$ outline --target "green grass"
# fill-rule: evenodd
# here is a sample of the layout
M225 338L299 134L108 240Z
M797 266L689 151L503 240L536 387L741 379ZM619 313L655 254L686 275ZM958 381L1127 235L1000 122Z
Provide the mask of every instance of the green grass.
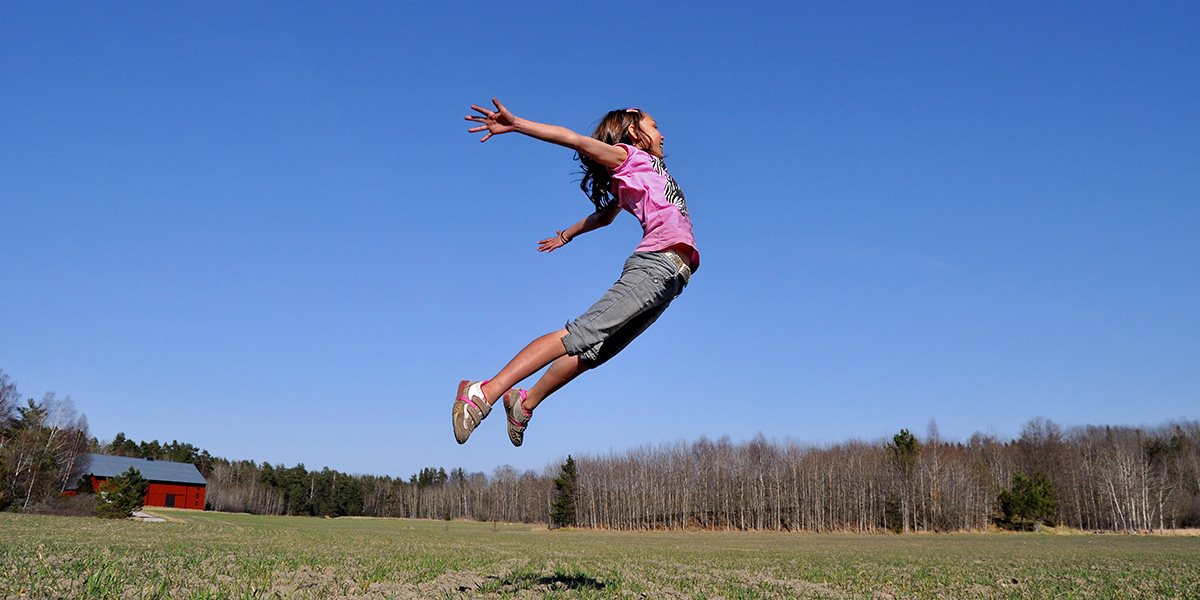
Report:
M1200 537L1026 534L873 535L746 533L632 533L546 530L536 526L380 519L326 519L255 516L154 509L171 522L162 523L0 514L0 598L186 599L259 598L701 598L1200 598Z

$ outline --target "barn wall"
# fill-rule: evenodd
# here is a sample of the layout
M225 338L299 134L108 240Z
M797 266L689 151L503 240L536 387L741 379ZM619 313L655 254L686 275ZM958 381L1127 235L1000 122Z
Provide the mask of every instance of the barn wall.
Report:
M159 483L151 483L148 490L145 501L145 505L167 507L167 495L175 495L174 508L186 508L203 510L205 488L199 486Z
M206 488L202 486L179 484L151 482L144 500L145 506L167 507L167 495L175 495L174 507L204 510ZM93 490L98 493L101 483L106 479L93 477L92 480Z

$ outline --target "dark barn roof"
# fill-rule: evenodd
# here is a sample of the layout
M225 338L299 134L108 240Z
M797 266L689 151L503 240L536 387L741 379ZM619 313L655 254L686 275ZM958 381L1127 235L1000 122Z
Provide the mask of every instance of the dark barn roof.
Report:
M144 478L152 482L165 482L204 486L206 482L194 464L94 454L91 454L92 464L90 471L95 477L111 478L121 474L132 467L139 471Z

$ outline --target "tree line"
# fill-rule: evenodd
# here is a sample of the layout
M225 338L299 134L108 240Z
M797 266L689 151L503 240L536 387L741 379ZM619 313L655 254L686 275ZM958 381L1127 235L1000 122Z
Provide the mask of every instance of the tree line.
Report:
M888 440L812 446L768 441L761 436L744 443L708 439L659 445L600 455L583 455L537 472L498 467L490 475L428 467L408 479L363 475L208 458L209 507L266 514L338 515L535 522L619 530L684 529L882 532L983 530L995 525L1032 526L1034 521L1096 531L1143 532L1200 526L1200 422L1171 423L1152 428L1086 426L1064 429L1049 420L1035 419L1026 424L1019 438L1007 441L977 433L964 443L943 441L932 425L922 440L905 429Z
M942 440L933 421L922 439L905 429L888 439L813 446L758 437L743 443L702 438L597 455L580 455L537 472L500 466L490 474L430 466L407 478L353 474L221 458L187 443L134 442L121 434L105 445L88 436L86 418L76 415L70 402L48 393L42 402L21 401L7 375L0 374L0 504L22 509L63 492L73 476L87 472L80 454L91 452L194 463L208 482L206 500L208 509L273 515L364 516L527 522L622 530L682 529L882 532L983 530L996 525L1024 527L1053 523L1083 530L1134 532L1200 527L1200 421L1175 422L1153 427L1080 426L1066 429L1043 418L1028 421L1018 438L1008 440L977 433L964 443Z
M1010 513L1020 507L1011 494L1023 486L1029 496L1043 495L1049 486L1053 510L1043 521L1086 530L1135 532L1200 526L1200 422L1175 423L1153 428L1085 426L1066 430L1045 419L1029 421L1018 439L1006 441L976 433L966 444L940 440L934 425L923 441L904 430L889 440L871 443L853 441L821 447L772 443L761 437L744 444L701 440L578 459L579 489L576 501L581 526L620 529L679 529L686 528L878 532L982 530L1020 514L1006 514L1005 495ZM1041 487L1031 486L1031 481L1046 481Z

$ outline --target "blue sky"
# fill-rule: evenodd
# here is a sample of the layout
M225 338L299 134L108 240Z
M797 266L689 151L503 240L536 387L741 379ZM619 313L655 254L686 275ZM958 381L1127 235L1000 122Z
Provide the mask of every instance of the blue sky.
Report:
M976 431L1012 437L1033 416L1072 424L1156 424L1200 415L1200 5L1193 3L1004 3L826 3L757 8L666 2L615 9L608 3L482 4L211 3L200 5L140 3L9 3L0 11L0 364L27 397L70 395L97 437L188 441L219 456L406 477L425 466L540 469L566 457L680 440L765 437L816 444L883 437L936 420L943 438L964 440ZM464 447L454 443L448 414L457 381L490 377L526 342L583 312L615 279L641 232L629 215L546 256L535 243L589 213L569 150L507 134L481 145L462 117L494 95L520 116L586 131L609 109L637 105L654 115L665 137L666 161L687 197L704 263L690 287L648 332L612 362L573 383L541 406L520 450L509 446L502 419L489 419Z

